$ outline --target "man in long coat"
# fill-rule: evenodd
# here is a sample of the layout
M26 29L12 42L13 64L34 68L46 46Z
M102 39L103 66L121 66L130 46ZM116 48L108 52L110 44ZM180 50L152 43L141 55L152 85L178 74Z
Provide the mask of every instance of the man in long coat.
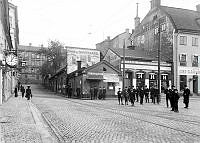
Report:
M188 87L186 85L183 93L183 99L184 97L183 102L185 105L184 109L185 108L188 108L189 100L190 91Z

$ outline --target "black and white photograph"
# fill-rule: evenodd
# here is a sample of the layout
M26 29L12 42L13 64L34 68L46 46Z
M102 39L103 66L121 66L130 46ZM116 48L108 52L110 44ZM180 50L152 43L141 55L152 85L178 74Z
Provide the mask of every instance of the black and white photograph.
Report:
M0 0L0 143L200 143L200 0L56 0Z

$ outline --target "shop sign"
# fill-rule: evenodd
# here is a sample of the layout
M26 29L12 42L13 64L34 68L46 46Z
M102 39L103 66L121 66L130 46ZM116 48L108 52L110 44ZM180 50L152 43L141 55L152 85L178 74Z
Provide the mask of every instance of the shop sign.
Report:
M103 74L104 73L98 73L88 72L87 75L87 79L101 79L99 80L104 79Z
M105 80L103 81L106 82L119 82L119 78L118 74L116 74L104 73L103 76Z
M200 75L200 68L192 67L179 67L178 72L179 75Z

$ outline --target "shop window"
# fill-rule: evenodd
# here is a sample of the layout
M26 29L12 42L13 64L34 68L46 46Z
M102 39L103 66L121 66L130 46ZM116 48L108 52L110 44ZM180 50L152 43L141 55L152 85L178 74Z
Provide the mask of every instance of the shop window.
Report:
M179 55L180 57L179 56L180 66L186 66L187 65L186 58L186 54L181 54Z
M198 38L192 37L192 46L198 46Z
M185 36L180 36L180 45L187 45L187 37Z
M194 67L198 67L198 56L194 55L192 57L192 66Z
M185 75L180 75L180 91L183 90L184 90L184 86L187 85L187 76Z
M115 86L113 82L108 82L107 85L108 85L107 89L112 90L116 89L114 88Z

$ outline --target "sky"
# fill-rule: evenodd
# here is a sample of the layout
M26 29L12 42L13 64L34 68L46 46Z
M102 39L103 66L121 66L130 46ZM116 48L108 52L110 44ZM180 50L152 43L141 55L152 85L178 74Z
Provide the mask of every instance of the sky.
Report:
M8 0L14 4L18 7L19 33L20 45L29 45L30 42L34 46L40 46L42 43L44 46L48 46L48 40L58 40L66 46L71 46L85 48L93 48L94 50L96 44L101 42L109 36L113 38L119 34L124 32L128 28L130 32L134 27L134 19L136 15L136 3L139 3L139 16L142 20L147 13L150 9L150 0ZM196 5L200 4L200 0L161 0L161 5L173 7L183 8L192 10L196 10Z

